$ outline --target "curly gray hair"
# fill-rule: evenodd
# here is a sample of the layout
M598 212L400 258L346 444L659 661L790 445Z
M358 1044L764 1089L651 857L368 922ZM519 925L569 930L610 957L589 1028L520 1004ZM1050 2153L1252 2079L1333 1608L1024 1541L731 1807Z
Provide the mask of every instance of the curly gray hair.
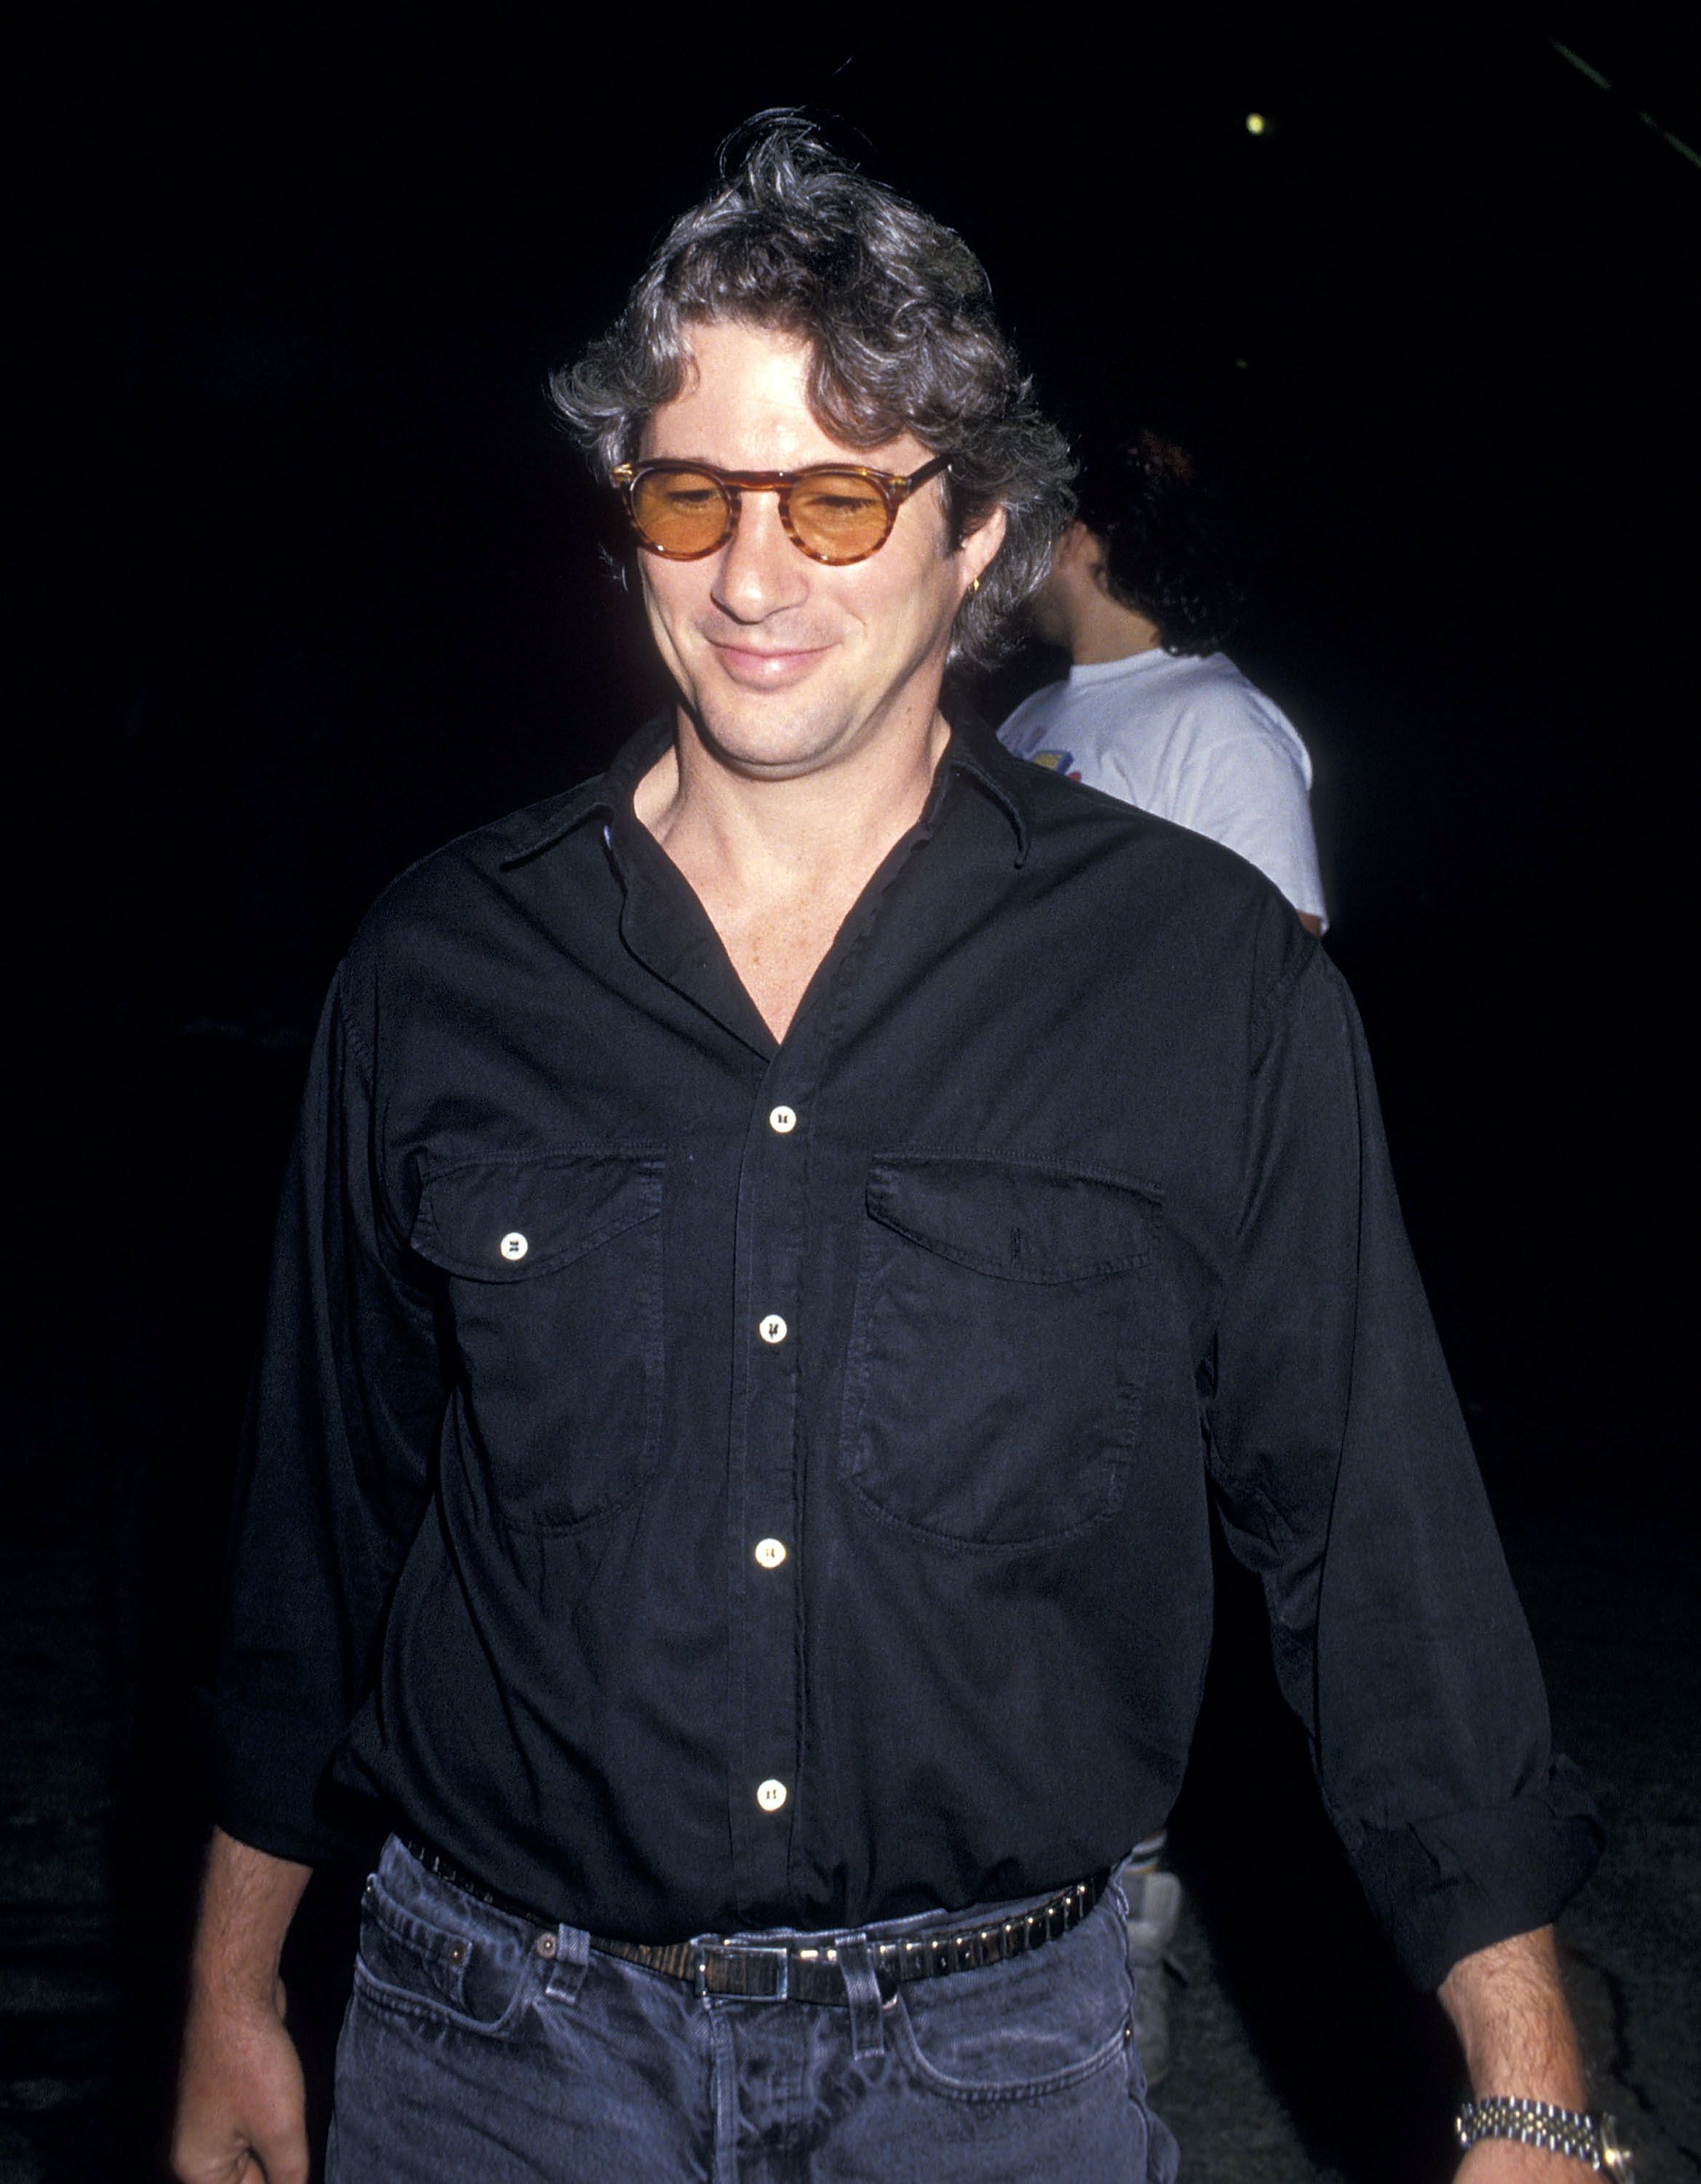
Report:
M1002 505L1007 521L1005 540L977 589L964 600L953 632L953 658L988 666L1006 649L1016 611L1045 576L1053 543L1073 511L1072 464L1064 437L1037 410L1030 382L996 321L985 270L959 237L830 151L795 114L757 116L754 138L735 174L723 149L723 187L679 219L655 253L614 326L550 384L554 404L600 476L635 458L647 418L681 390L692 323L728 319L795 332L812 347L809 404L823 426L848 447L873 448L908 432L933 452L951 455L948 505L957 544Z

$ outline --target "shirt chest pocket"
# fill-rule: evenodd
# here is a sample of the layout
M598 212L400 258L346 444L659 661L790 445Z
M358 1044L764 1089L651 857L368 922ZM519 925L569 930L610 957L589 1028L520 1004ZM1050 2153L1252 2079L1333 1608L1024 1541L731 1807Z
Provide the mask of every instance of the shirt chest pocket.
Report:
M871 1165L848 1373L840 1468L844 1482L881 1517L948 1545L992 1547L1042 1544L1107 1518L1120 1507L1135 1446L1149 1346L1148 1292L1157 1207L1153 1196L1135 1187L1035 1163L922 1156L881 1158Z
M446 1308L459 1365L454 1455L471 1469L503 1522L515 1529L563 1529L607 1512L641 1488L654 1466L659 1440L662 1372L662 1155L621 1149L456 1163L428 1174L410 1242L445 1278Z

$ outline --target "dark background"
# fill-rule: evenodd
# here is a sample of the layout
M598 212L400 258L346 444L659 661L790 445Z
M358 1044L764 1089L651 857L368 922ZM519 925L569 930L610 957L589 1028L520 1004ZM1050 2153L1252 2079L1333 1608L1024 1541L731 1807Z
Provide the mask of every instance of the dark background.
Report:
M241 12L60 24L29 93L13 456L31 489L8 556L37 670L19 679L15 1081L27 1123L15 1177L17 1388L95 1467L79 1523L106 1528L120 1930L157 1981L117 2059L125 2140L144 2144L159 2105L174 1962L199 1828L187 1697L204 1646L274 1190L319 996L364 905L392 873L445 838L594 771L659 694L632 610L595 562L596 496L545 406L543 376L605 324L661 229L709 184L719 137L762 105L808 103L853 157L966 233L1048 401L1072 426L1182 395L1230 452L1264 556L1237 660L1283 702L1312 747L1335 954L1367 1016L1412 1232L1504 1519L1563 1497L1608 1528L1624 1508L1694 1525L1684 1390L1679 1060L1688 1011L1691 676L1678 637L1691 598L1694 284L1701 127L1690 54L1606 12L1466 31L1433 17L1349 33L1135 22L1090 34L1056 10L1003 35L963 9L812 31L636 13L598 37L567 12L425 17L357 6L331 18ZM1193 1840L1245 1823L1248 1788L1299 1766L1257 1691L1219 1681ZM11 1505L51 1523L65 1468L19 1458ZM1026 655L982 697L992 718L1061 663ZM1328 1887L1328 1858L1295 1823L1294 1869Z

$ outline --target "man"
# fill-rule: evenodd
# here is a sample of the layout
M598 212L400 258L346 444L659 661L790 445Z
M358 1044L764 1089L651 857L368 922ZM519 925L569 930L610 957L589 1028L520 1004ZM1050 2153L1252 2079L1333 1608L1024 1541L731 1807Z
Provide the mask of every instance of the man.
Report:
M283 1935L312 1864L357 1849L335 1797L375 1796L394 1830L368 1888L328 2161L336 2180L1112 2178L1173 2176L1134 2048L1119 1856L1165 1815L1181 1773L1210 1630L1207 1491L1269 1590L1278 1660L1349 1852L1406 1964L1443 1994L1481 2093L1583 2098L1544 1925L1594 1855L1587 1801L1548 1747L1543 1695L1398 1228L1354 1021L1336 975L1259 876L1216 849L958 736L937 709L949 650L984 651L1037 577L1067 508L1061 445L1035 411L964 244L781 122L664 242L618 324L559 390L564 410L628 505L649 619L680 701L597 782L457 844L402 878L367 919L327 1004L286 1197L242 1485L212 1732L219 1814L195 1953L175 2162L186 2181L303 2175L299 2078L275 1980ZM1572 2175L1561 2158L1486 2141L1466 2160L1470 2184Z
M1224 843L1259 867L1287 896L1309 931L1321 933L1326 919L1309 803L1312 766L1303 742L1284 714L1222 652L1241 599L1194 457L1174 442L1144 430L1128 445L1092 448L1077 484L1078 512L1059 541L1052 566L1029 610L1037 635L1070 653L1068 681L1037 691L1013 712L998 733L1009 749Z

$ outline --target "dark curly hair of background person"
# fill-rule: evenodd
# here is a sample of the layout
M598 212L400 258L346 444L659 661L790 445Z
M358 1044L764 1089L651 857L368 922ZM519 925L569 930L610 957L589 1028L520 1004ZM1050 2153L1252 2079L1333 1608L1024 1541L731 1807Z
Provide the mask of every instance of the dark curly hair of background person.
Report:
M1176 655L1207 655L1222 647L1236 626L1247 594L1237 544L1223 498L1186 448L1153 431L1142 428L1131 441L1087 443L1076 486L1078 518L1106 548L1105 576L1113 596L1156 624L1164 649Z

